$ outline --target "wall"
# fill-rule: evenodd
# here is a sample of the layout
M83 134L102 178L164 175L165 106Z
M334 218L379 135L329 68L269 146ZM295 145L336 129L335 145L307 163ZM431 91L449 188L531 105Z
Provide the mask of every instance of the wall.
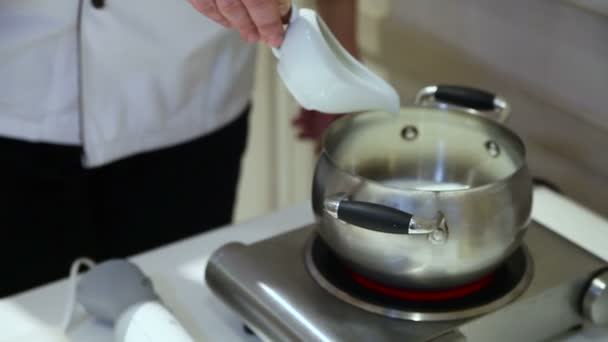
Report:
M389 79L400 91L403 99L411 99L418 88L426 84L441 83L457 83L471 85L491 90L505 96L512 103L513 113L509 126L525 138L529 151L529 161L535 174L555 181L567 194L608 216L608 192L604 191L608 178L608 113L604 104L608 89L608 18L591 13L557 0L470 0L466 1L408 0L374 2L373 9L363 10L362 30L370 32L368 28L373 27L376 40L370 38L366 56L370 61L388 71ZM379 13L384 3L385 15ZM371 2L360 2L372 7Z
M608 18L571 5L568 1L548 0L373 0L359 0L359 34L364 60L398 89L404 104L408 104L418 89L428 84L451 83L475 86L496 92L509 100L514 111L508 125L525 139L528 150L528 160L535 175L546 178L560 186L566 194L604 215L608 216L608 115L605 104L608 93ZM288 121L292 105L287 94L276 81L272 56L262 52L259 71L261 82L272 87L256 88L258 104L269 112L254 119L253 145L247 157L239 208L240 217L254 216L307 198L313 160L310 147L294 140ZM270 184L273 179L279 180L277 187ZM266 202L258 201L262 196Z
M235 215L235 221L241 221L265 214L308 199L315 158L311 142L298 140L292 121L297 113L298 108L276 74L274 57L267 48L260 46L256 71L256 81L253 99L253 108L250 120L250 134L242 169Z

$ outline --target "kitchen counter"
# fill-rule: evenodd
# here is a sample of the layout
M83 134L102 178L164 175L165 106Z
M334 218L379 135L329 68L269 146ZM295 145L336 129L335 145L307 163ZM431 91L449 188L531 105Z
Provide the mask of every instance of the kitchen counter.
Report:
M313 218L309 203L302 203L267 216L212 231L132 258L153 281L162 298L197 341L256 341L257 339L244 333L240 319L217 299L204 284L203 276L206 263L210 255L223 244L233 241L250 243L276 235L312 222ZM67 336L58 329L66 301L67 282L63 280L0 301L0 342L17 341L96 341L113 341L112 327L93 320L78 308L74 317L71 330ZM582 247L608 261L608 221L573 202L544 188L536 188L534 197L533 218ZM576 342L608 341L608 330L589 329L564 337L560 341ZM35 270L23 270L23 272L35 272Z

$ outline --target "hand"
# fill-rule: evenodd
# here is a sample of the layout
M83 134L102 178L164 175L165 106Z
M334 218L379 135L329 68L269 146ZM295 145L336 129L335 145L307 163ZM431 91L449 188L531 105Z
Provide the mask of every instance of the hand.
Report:
M323 134L330 124L344 115L345 114L326 114L316 111L312 111L301 108L297 117L293 120L293 124L299 129L297 137L303 140L309 139L315 141L315 152L319 153L323 147L322 142Z
M288 15L291 4L291 0L189 0L190 4L201 13L220 24L228 28L232 28L239 31L243 40L249 43L253 43L261 40L267 45L274 47L279 47L283 41L284 35L282 19Z

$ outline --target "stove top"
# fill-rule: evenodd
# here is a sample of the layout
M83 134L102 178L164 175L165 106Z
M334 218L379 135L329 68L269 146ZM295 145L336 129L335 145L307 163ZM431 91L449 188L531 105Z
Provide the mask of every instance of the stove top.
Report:
M312 278L323 288L338 298L361 309L380 314L388 317L419 321L436 321L471 317L495 310L519 296L526 288L532 277L532 261L525 247L518 249L504 264L491 274L473 283L453 289L438 291L420 291L387 287L365 278L349 270L322 240L318 235L312 233L306 248L305 263Z
M234 243L223 246L212 255L206 270L206 282L214 293L241 316L246 324L262 339L281 341L470 341L542 341L587 323L581 303L592 278L607 267L606 263L533 221L526 234L523 245L491 280L493 286L472 294L477 297L458 298L450 303L415 302L371 296L362 288L352 289L357 283L333 279L348 276L343 269L326 262L319 262L320 267L310 267L316 258L327 257L327 252L316 236L314 224L249 245Z

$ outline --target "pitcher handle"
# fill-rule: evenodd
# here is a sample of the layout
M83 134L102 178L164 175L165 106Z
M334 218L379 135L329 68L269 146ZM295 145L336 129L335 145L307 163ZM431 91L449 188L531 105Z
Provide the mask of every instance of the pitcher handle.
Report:
M504 123L510 118L510 107L506 100L499 96L480 89L465 86L445 85L428 86L420 90L417 95L414 102L418 105L428 105L433 103L438 105L442 108L446 108L450 105L463 108L468 112L475 114L482 112L494 112L493 118L500 123Z
M299 15L299 10L296 4L296 0L292 0L291 6L290 10L288 23L284 25L285 29L287 30L290 24L291 24L296 20ZM280 59L280 47L276 48L271 48L272 52L277 59Z

